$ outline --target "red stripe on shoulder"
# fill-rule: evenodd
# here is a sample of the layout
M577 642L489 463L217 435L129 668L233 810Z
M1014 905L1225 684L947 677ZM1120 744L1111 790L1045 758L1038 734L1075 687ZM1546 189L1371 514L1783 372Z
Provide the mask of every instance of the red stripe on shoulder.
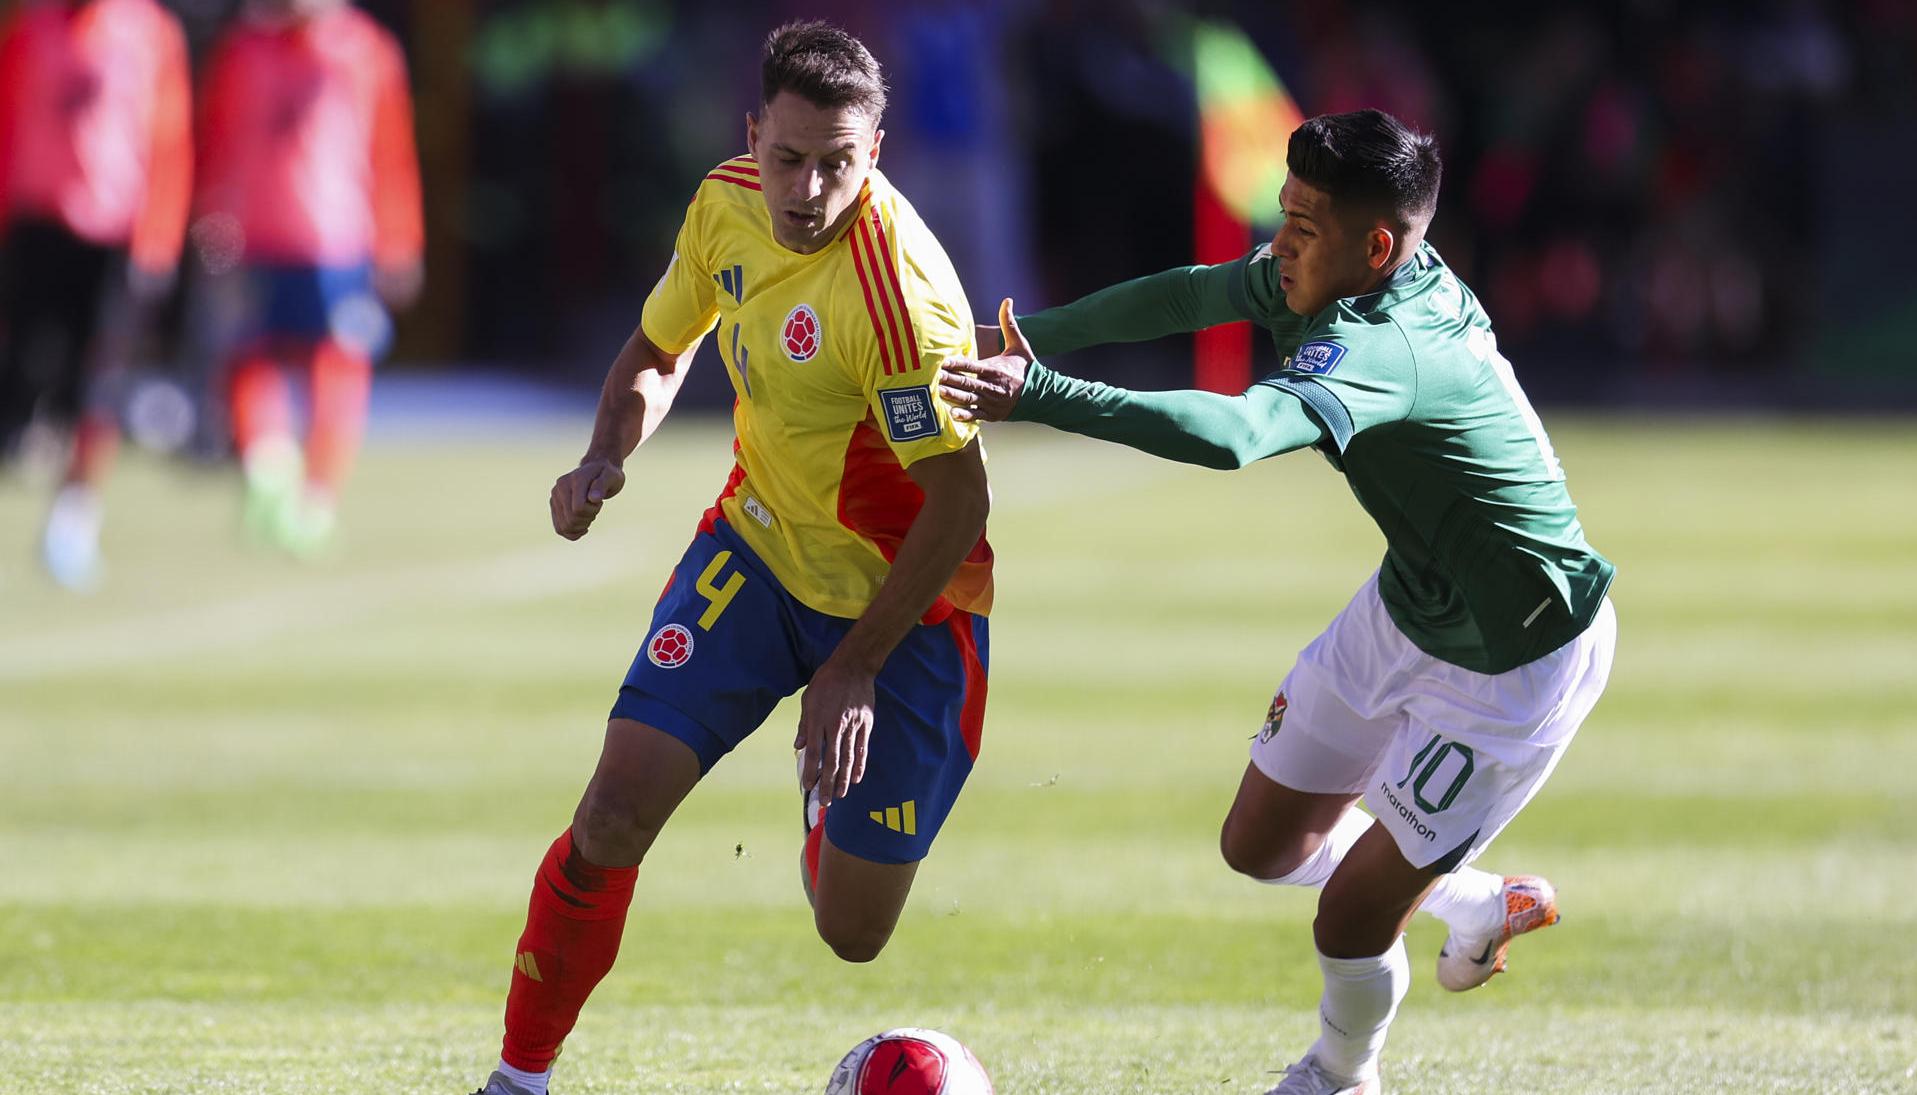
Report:
M892 372L902 373L917 366L916 355L911 352L911 345L900 340L900 317L896 316L893 296L887 293L880 268L885 260L880 259L869 222L862 217L856 226L855 239L864 246L877 292L878 302L886 320L886 331L881 333L882 341L889 336L895 367Z
M849 241L854 267L864 295L865 302L874 330L874 336L879 348L883 374L890 376L894 370L885 332L874 297L871 280L878 275L875 269L869 276L866 267L866 261L857 243L856 233L854 239Z
M735 158L721 164L716 170L723 170L756 177L761 173L754 158L748 156Z
M761 184L754 178L735 176L717 171L708 174L705 179L726 182L745 188L756 191L762 190Z
M910 350L910 369L917 370L923 366L917 351L918 346L902 286L878 209L874 207L871 213L871 224L877 236L878 250L883 259L885 272L893 293L897 299L903 326L905 344Z

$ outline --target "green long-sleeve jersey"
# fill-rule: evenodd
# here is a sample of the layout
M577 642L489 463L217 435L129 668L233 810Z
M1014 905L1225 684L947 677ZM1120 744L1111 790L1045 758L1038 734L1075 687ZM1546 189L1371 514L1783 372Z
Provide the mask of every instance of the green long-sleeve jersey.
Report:
M1590 624L1613 578L1614 566L1588 544L1548 437L1516 380L1477 299L1425 243L1375 292L1338 301L1313 317L1288 310L1277 284L1277 265L1265 246L1232 263L1176 269L1109 287L1075 302L1019 320L1034 353L1047 357L1107 342L1143 340L1243 319L1267 328L1283 363L1238 397L1193 391L1139 392L1071 378L1034 362L1012 416L1120 443L1171 459L1225 469L1311 445L1339 470L1387 540L1379 592L1394 621L1415 644L1433 656L1475 672L1503 673L1558 648Z

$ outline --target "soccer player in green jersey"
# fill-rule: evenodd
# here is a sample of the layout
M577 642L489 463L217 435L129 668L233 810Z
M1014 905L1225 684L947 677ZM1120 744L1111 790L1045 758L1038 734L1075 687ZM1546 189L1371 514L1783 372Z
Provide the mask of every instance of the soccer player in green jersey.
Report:
M1379 1091L1378 1056L1410 978L1402 932L1420 906L1449 924L1437 979L1454 992L1476 987L1502 968L1511 938L1557 920L1555 890L1537 876L1499 876L1468 866L1542 786L1603 689L1612 661L1616 621L1606 594L1614 568L1586 542L1559 463L1476 298L1423 238L1437 203L1441 166L1435 141L1374 110L1311 118L1290 137L1283 222L1272 241L1233 263L1177 269L1123 283L1019 321L1002 305L1005 354L985 361L948 361L940 388L958 418L1031 420L1187 463L1230 470L1279 453L1313 447L1341 473L1388 543L1379 571L1299 658L1274 697L1220 837L1230 867L1267 883L1322 887L1313 933L1324 976L1320 1037L1272 1095ZM1061 375L1033 359L1105 342L1142 340L1244 319L1269 329L1283 364L1242 394L1132 391Z

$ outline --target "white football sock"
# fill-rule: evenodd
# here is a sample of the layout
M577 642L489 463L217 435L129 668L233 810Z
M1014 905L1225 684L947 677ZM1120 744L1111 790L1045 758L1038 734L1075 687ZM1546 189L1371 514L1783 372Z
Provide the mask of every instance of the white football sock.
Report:
M1473 868L1464 867L1441 877L1419 907L1446 923L1459 938L1475 941L1492 939L1503 928L1506 916L1502 876Z
M1503 926L1506 913L1502 896L1503 876L1465 866L1440 877L1419 907L1447 924L1459 937L1474 940L1491 939ZM1322 888L1353 845L1373 825L1373 817L1355 807L1344 814L1313 853L1290 872L1278 878L1260 881L1270 884Z
M1353 845L1373 825L1373 818L1364 812L1354 808L1347 811L1326 835L1317 849L1292 871L1276 879L1260 880L1270 885L1287 885L1313 887L1322 887Z
M1410 984L1409 961L1401 935L1384 954L1370 958L1338 959L1318 954L1325 985L1320 1004L1321 1035L1311 1051L1322 1068L1337 1077L1354 1083L1376 1075L1388 1028Z
M514 1068L502 1059L496 1068L498 1072L531 1095L547 1095L551 1073L550 1069L542 1072L529 1072Z

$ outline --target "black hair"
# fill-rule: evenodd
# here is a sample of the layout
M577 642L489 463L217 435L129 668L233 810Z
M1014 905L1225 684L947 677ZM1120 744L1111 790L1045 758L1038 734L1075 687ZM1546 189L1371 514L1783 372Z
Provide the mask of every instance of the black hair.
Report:
M822 108L856 107L877 121L885 110L887 91L879 64L859 39L829 23L813 20L788 23L771 32L766 39L762 67L762 103L769 104L780 91L790 91Z
M1435 212L1443 169L1435 137L1408 128L1389 114L1371 108L1347 113L1321 115L1307 120L1291 134L1286 161L1291 175L1329 195L1335 204L1388 215L1401 230L1424 228Z

